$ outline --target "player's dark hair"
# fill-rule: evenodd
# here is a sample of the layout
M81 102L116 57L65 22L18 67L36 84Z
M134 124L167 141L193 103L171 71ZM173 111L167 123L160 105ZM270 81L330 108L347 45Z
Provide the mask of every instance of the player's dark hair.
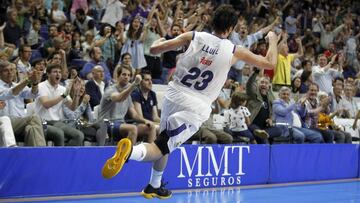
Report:
M231 5L226 5L226 4L218 7L215 11L215 13L212 20L212 27L215 32L220 33L224 33L230 29L232 27L234 28L237 23L237 16L235 10Z

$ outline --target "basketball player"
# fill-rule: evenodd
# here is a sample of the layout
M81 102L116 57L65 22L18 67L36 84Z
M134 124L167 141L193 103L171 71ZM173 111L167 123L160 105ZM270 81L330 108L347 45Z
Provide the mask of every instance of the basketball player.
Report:
M132 147L130 140L126 138L119 141L115 155L105 163L102 173L105 178L110 178L116 175L121 169L123 165L128 159L139 161L153 161L153 165L152 169L150 182L141 193L146 198L151 198L156 197L162 199L171 197L172 193L161 184L162 175L168 159L168 154L170 153L187 140L198 130L202 123L208 119L210 115L212 102L217 98L226 79L229 70L232 65L240 59L261 68L272 69L275 67L277 58L277 35L273 32L269 32L266 38L269 43L269 47L266 57L255 55L245 48L233 45L227 38L232 31L237 22L237 16L234 9L228 5L221 5L215 12L212 24L214 32L213 34L202 32L189 32L182 34L175 38L170 40L160 39L154 42L150 50L151 54L157 54L176 49L183 46L188 45L188 49L178 60L172 82L170 82L163 104L161 115L160 134L153 144L143 143Z

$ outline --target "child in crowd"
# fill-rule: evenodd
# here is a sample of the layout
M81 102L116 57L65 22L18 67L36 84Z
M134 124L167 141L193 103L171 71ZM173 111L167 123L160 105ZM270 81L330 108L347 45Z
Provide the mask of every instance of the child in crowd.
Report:
M32 23L32 26L29 33L26 38L27 42L28 45L31 46L32 49L36 49L40 47L41 45L41 38L39 33L40 31L41 25L41 21L37 19L34 19Z
M238 92L234 92L234 93L231 98L230 107L230 109L225 111L224 114L225 119L225 123L228 127L231 134L234 138L235 139L238 137L247 137L250 139L250 143L253 144L257 144L257 143L253 134L248 128L250 124L250 118L249 118L251 114L247 108L246 105L247 99L247 95L244 93ZM258 129L254 131L255 135L265 139L267 138L267 133L263 130Z

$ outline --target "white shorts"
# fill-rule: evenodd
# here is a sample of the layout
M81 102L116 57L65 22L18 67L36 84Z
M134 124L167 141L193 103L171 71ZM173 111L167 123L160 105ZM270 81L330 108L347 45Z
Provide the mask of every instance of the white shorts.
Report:
M172 94L177 91L168 90L166 97L164 98L161 115L160 132L166 130L167 134L169 137L168 146L170 153L190 138L194 134L198 131L203 122L204 122L209 118L211 111L211 105L198 98L195 98L189 95L179 92L176 94Z

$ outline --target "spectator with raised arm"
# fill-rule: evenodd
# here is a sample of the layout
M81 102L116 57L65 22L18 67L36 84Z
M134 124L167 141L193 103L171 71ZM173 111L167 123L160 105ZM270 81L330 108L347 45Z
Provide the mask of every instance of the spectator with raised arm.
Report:
M231 42L235 44L236 45L240 45L248 49L249 49L256 43L261 39L272 29L273 29L276 24L279 23L280 19L276 18L271 24L265 27L254 33L250 34L248 32L248 26L245 24L238 23L235 29L237 32L233 31L230 37ZM238 61L233 67L232 72L238 73L236 75L237 82L241 82L241 74L236 72L242 70L246 63L242 61Z
M101 23L107 23L114 27L117 22L121 21L124 15L124 11L126 8L128 2L127 0L123 1L115 0L109 0L105 6L105 11L103 16L101 20Z
M307 93L307 99L305 103L306 109L306 115L301 118L305 121L306 125L311 129L315 130L321 133L324 141L326 142L324 143L333 143L334 139L334 135L330 130L326 129L319 129L318 126L319 113L323 110L324 104L320 103L317 99L319 88L317 84L313 83L309 86L309 89Z
M89 102L91 97L85 92L85 82L78 78L77 81L72 83L70 87L69 94L70 98L79 98L79 101L77 102L77 106L75 106L75 110L70 109L64 102L63 105L63 111L65 119L67 119L67 124L72 127L77 129L83 132L86 137L91 140L95 137L98 145L101 146L105 145L106 135L106 127L96 122L92 114L91 109ZM80 82L80 88L78 89L75 88L76 82Z
M320 92L318 97L319 99L320 104L322 105L322 109L319 114L318 124L318 128L322 130L328 130L332 132L334 136L334 141L337 143L352 143L352 138L350 133L343 131L341 126L335 124L335 123L333 119L334 117L339 115L340 114L340 110L331 113L330 111L329 104L330 102L328 94L324 92Z
M354 87L351 85L347 84L344 88L344 94L341 98L339 103L337 106L337 110L340 110L340 117L345 118L356 118L357 113L359 109L354 98L355 93L354 91Z
M25 146L46 146L42 123L41 118L37 115L25 116L25 106L24 99L35 99L38 95L39 89L38 85L42 76L36 71L31 71L18 83L13 82L16 75L16 68L15 64L11 64L6 61L0 61L0 100L5 102L5 106L1 111L2 116L9 116L14 133L17 140L24 140ZM31 88L27 87L29 84Z
M320 18L319 21L319 23L321 31L320 43L322 48L324 49L328 49L329 48L329 44L334 41L334 37L335 39L336 37L345 26L345 24L342 24L335 28L336 29L331 30L332 26L331 27L331 23L326 23L325 26L325 28L322 22L322 18Z
M165 84L167 84L173 71L175 70L176 64L176 56L183 52L181 49L176 49L178 50L174 50L168 51L163 53L162 66L163 67L162 72L162 78ZM170 29L170 33L169 33L165 35L165 39L167 40L175 38L179 35L181 34L181 26L178 24L173 24Z
M320 54L318 57L318 65L314 66L313 69L313 78L315 83L319 86L319 90L327 93L331 93L332 91L332 83L333 79L337 77L341 77L342 73L342 68L340 65L338 70L331 67L335 64L336 59L336 55L334 55L329 63L327 58L324 54Z
M286 86L290 87L291 85L291 63L297 58L301 57L303 54L303 50L301 40L300 38L296 38L295 40L297 44L298 48L298 49L297 53L293 54L289 54L289 48L287 42L288 35L285 33L281 36L283 37L278 46L279 53L276 67L274 71L274 77L272 82L274 86L273 85L274 90L278 90L282 86Z
M83 145L84 135L82 132L70 126L63 122L64 117L62 107L65 104L69 109L74 110L78 105L79 100L79 96L77 95L73 98L70 97L66 88L60 85L61 75L62 70L61 65L55 63L47 66L46 70L48 78L47 80L39 84L39 96L36 101L36 114L37 114L47 121L47 137L53 141L55 146L64 146L65 144L70 146L79 146ZM80 87L79 82L75 79L73 89L77 92ZM65 137L69 141L65 143Z
M159 12L156 8L159 3L157 0L156 0L153 6L151 11L148 16L148 19L144 27L143 38L144 36L144 53L147 65L144 69L148 70L151 74L153 79L160 79L162 74L161 65L161 54L153 55L150 52L150 48L154 41L155 41L166 35L166 31L164 28L160 19Z
M265 130L268 138L271 138L283 136L288 136L287 127L283 126L274 126L272 122L273 113L272 108L272 103L275 98L270 88L270 83L269 78L265 77L258 77L260 70L256 69L250 77L246 85L246 93L248 96L247 108L248 108L251 114L250 117L250 121L252 124L248 127L252 132L257 129ZM257 143L263 143L267 142L267 139L263 139L259 140L257 138Z
M107 119L111 121L113 125L108 126L108 133L115 138L124 137L128 137L134 145L137 142L138 138L142 138L146 141L150 143L154 141L156 137L156 129L152 122L140 116L135 109L131 98L131 94L135 88L141 81L141 76L136 77L134 83L129 83L131 77L132 71L129 66L121 66L118 70L117 77L117 83L107 88L102 98L100 103L99 120ZM126 123L125 116L128 113L133 120L134 119L139 124L134 124Z
M300 14L296 19L294 9L290 7L289 14L285 19L285 28L287 33L289 34L290 38L293 38L297 32L297 25L301 16Z
M300 98L297 103L293 102L291 99L291 90L287 87L281 87L279 91L279 99L275 99L273 102L273 110L275 122L287 125L291 127L293 139L295 143L301 144L305 141L312 143L322 143L323 141L322 135L318 132L307 128L301 121L300 116L306 114L306 110L305 105L306 97ZM299 126L295 121L294 123L295 119L301 122Z
M99 34L95 36L95 40L94 45L101 48L102 56L102 60L104 61L111 72L113 71L115 59L116 51L117 53L120 48L122 43L118 44L118 42L113 33L114 29L108 24L102 24L100 30Z
M146 60L144 55L144 51L143 42L144 42L143 25L141 21L141 17L137 16L135 16L131 21L129 27L129 28L126 34L126 38L123 46L121 50L121 55L125 53L130 53L132 57L132 66L136 71L136 73L139 73L141 69L147 66Z

